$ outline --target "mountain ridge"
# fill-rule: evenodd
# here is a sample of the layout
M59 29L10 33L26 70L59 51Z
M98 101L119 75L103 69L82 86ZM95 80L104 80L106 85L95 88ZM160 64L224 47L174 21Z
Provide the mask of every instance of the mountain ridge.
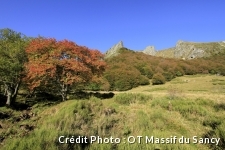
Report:
M193 59L197 58L208 57L214 54L218 54L225 50L225 41L215 42L193 42L178 40L175 46L176 47L173 47L157 51L154 46L148 46L143 50L134 52L142 52L146 54L146 55L150 55L160 57L170 58L185 59ZM105 55L105 58L107 58L115 56L119 54L119 49L124 48L125 48L122 41L120 41L120 42L116 44L107 51Z

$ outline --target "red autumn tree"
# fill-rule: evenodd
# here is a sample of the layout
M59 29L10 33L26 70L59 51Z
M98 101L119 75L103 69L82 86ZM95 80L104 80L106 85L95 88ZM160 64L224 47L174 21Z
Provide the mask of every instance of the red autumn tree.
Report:
M66 40L61 41L57 41L51 38L38 38L31 41L29 45L27 46L26 50L28 57L28 63L26 64L27 74L27 78L29 85L30 90L33 90L38 87L46 87L55 88L53 89L59 92L62 97L63 101L67 99L67 94L69 91L69 87L73 86L80 83L86 83L91 81L93 75L100 75L103 73L106 64L103 60L103 55L99 51L95 50L91 50L83 46L79 46L73 42Z

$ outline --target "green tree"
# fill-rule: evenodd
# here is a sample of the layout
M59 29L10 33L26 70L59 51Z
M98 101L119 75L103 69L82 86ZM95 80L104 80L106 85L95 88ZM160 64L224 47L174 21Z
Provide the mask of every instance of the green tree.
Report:
M1 29L0 32L0 80L1 82L4 86L5 94L7 97L6 105L10 106L11 105L15 102L20 84L24 75L24 64L27 60L26 58L25 47L28 40L23 34L14 31L10 29L6 28L7 29Z

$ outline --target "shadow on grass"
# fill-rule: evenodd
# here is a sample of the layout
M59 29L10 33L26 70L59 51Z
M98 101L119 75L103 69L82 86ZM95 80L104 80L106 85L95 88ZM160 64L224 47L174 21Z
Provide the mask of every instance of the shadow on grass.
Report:
M216 111L223 110L221 111L225 110L225 103L220 103L222 104L216 104L214 107Z
M40 92L36 93L32 95L26 96L25 104L28 104L26 105L32 106L36 104L45 102L46 107L47 105L49 106L53 104L57 104L57 103L61 102L61 97L60 95L52 94L45 92Z
M0 107L5 106L7 99L7 97L5 95L1 94L0 95Z
M52 94L45 92L39 92L33 95L29 95L19 94L19 96L23 98L20 99L19 97L16 101L10 108L14 110L18 110L20 111L29 109L29 107L31 107L36 104L43 103L45 104L41 106L51 106L59 103L62 102L62 99L60 95ZM96 97L100 99L108 99L113 97L114 95L115 94L111 92L107 93L91 92L78 91L70 94L69 99L76 99L80 100L84 99L88 99L91 97ZM0 94L0 107L1 107L5 106L7 98L7 97L2 94Z
M14 110L20 111L29 109L29 107L31 107L36 104L45 102L44 103L49 106L60 102L61 101L61 97L59 96L55 96L55 95L44 92L43 92L30 96L25 95L27 94L18 94L17 100L10 106L6 106L7 97L5 95L1 94L0 95L0 107L5 107L5 106Z
M208 143L209 148L213 150L222 150L225 146L225 140L222 136L218 137L220 138L220 140L218 144L219 145L215 145L214 143ZM208 139L215 138L216 137L216 133L215 130L211 130L207 132L201 137L206 138L210 138Z
M95 97L101 99L107 99L112 98L115 94L111 92L107 93L93 92L78 91L70 94L71 95L70 99L89 99L91 97Z

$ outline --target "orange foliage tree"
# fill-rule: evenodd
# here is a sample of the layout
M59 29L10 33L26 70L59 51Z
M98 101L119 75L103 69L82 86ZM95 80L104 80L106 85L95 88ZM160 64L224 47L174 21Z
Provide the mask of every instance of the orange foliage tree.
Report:
M77 85L81 83L86 83L90 82L93 76L100 76L105 69L106 64L103 60L103 55L99 51L95 50L91 50L83 46L79 46L73 42L66 40L61 41L57 41L52 38L37 38L33 39L27 47L26 50L28 57L28 63L26 64L28 85L31 91L38 87L44 87L51 90L57 91L62 97L63 101L67 99L67 95L71 87Z

